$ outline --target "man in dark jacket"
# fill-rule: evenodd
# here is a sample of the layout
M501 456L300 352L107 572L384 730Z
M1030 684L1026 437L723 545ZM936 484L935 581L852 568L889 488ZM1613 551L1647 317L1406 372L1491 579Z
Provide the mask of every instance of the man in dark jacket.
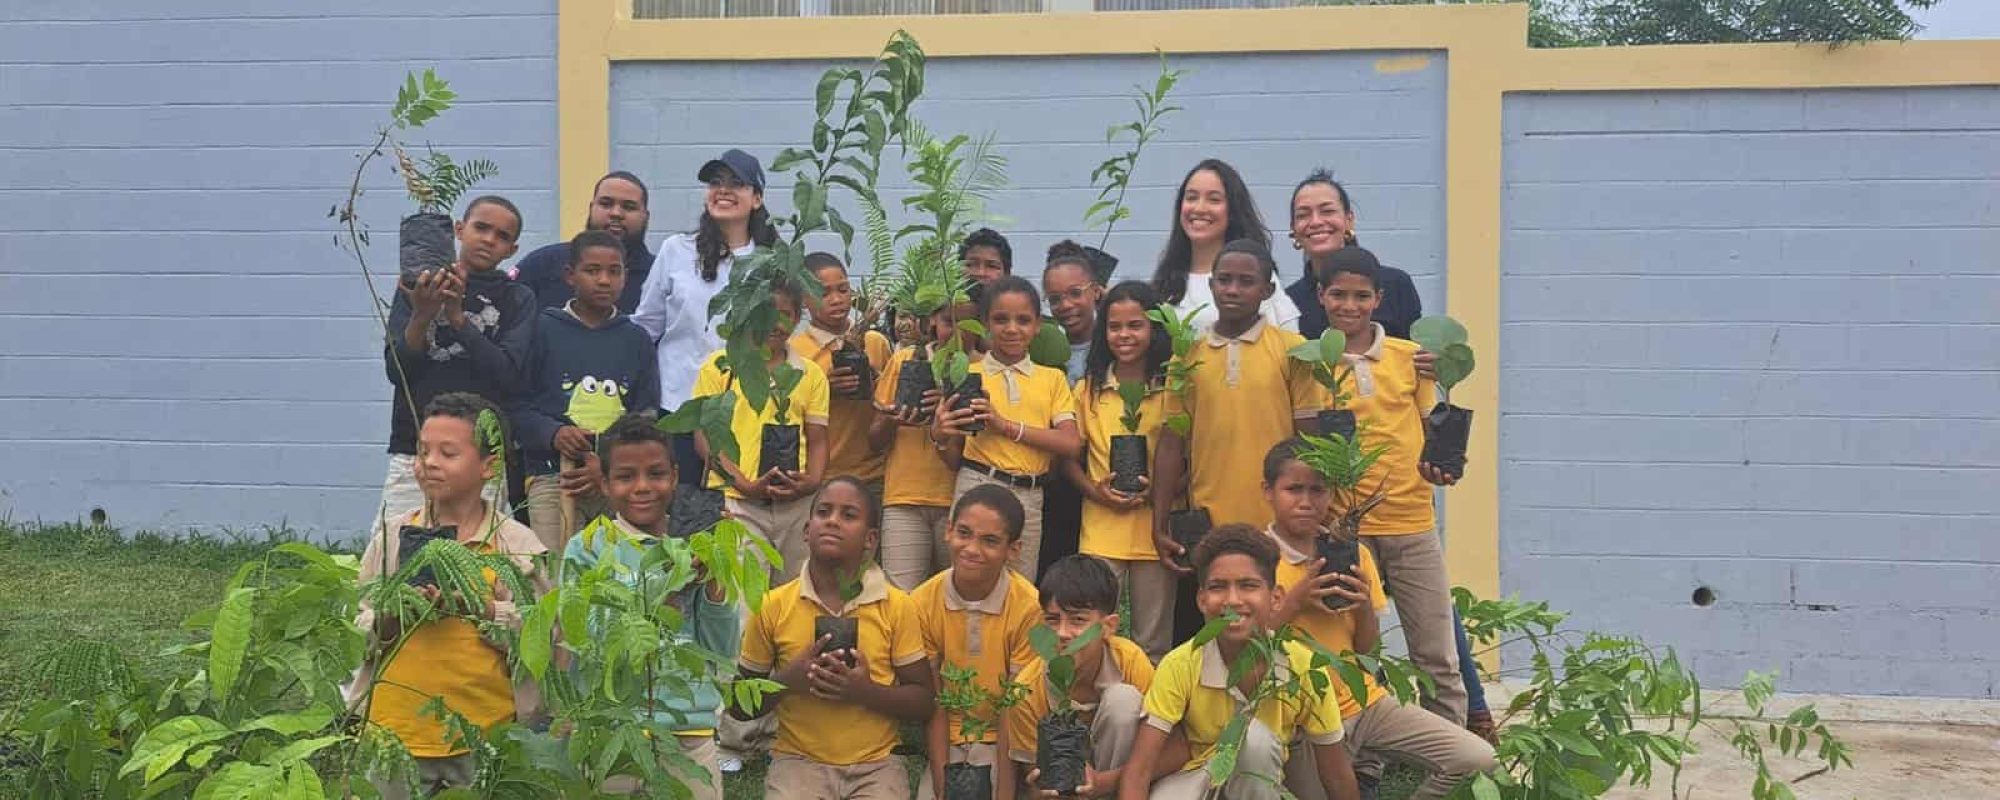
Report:
M617 300L617 310L623 315L636 311L642 288L655 258L645 242L650 217L648 190L642 181L630 172L620 170L608 173L597 182L586 222L586 231L605 231L619 238L623 245L626 283ZM515 280L532 289L541 308L561 308L574 296L564 277L570 263L570 242L558 242L538 248L522 258L515 271Z

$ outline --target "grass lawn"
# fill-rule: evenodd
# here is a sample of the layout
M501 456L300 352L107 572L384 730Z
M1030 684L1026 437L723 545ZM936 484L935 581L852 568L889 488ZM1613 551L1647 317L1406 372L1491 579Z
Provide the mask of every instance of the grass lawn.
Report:
M240 564L261 554L272 543L271 537L250 537L230 542L207 539L171 539L144 534L127 539L112 530L82 525L35 526L0 520L0 575L7 575L9 590L0 593L0 715L19 706L38 655L74 640L97 640L113 646L125 654L140 673L164 676L175 667L160 651L192 640L181 624L190 614L218 603L223 589ZM752 800L763 796L764 759L754 759L725 782L729 800ZM1420 777L1408 770L1392 769L1385 777L1380 800L1395 800L1406 795ZM10 783L0 774L0 790Z

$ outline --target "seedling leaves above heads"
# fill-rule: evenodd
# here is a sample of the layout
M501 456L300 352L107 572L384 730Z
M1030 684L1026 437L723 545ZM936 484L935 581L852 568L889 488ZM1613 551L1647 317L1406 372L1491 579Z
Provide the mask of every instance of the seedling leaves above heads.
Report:
M1447 393L1471 374L1475 366L1474 354L1468 343L1468 333L1464 326L1453 318L1443 315L1430 315L1419 319L1411 326L1411 338L1425 350L1437 355L1436 369L1439 383Z

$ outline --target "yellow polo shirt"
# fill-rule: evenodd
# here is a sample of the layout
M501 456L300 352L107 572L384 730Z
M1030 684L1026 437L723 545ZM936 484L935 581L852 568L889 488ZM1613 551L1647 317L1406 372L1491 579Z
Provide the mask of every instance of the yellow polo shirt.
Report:
M1310 418L1326 404L1326 392L1310 377L1310 367L1289 357L1289 349L1305 340L1262 319L1235 339L1219 337L1210 329L1193 347L1192 360L1196 365L1185 402L1193 419L1187 453L1190 472L1190 501L1194 507L1207 507L1216 526L1238 522L1262 528L1274 519L1262 491L1262 465L1269 448L1293 435L1295 418Z
M1148 506L1122 512L1086 499L1082 511L1079 551L1102 558L1127 561L1150 561L1158 558L1152 536L1152 512ZM1076 382L1074 389L1078 410L1077 418L1086 448L1085 474L1094 482L1110 476L1110 443L1113 436L1126 434L1120 419L1123 413L1123 403L1116 389L1118 384L1115 376L1107 376L1107 386L1092 392L1086 379ZM1148 395L1140 407L1138 434L1146 437L1148 457L1156 451L1158 438L1167 418L1178 405L1170 393L1158 390Z
M870 482L880 481L884 476L885 454L876 450L868 444L868 430L875 412L870 397L849 397L830 392L829 400L827 477L849 475ZM808 324L804 331L794 336L789 343L790 351L815 362L829 378L833 367L833 356L842 338ZM872 369L879 375L887 363L891 349L888 340L878 332L871 330L864 333L863 348Z
M1354 649L1355 625L1353 610L1331 611L1321 602L1309 599L1291 624L1324 648L1336 654ZM1314 576L1306 573L1306 565L1316 555L1294 549L1268 527L1266 532L1278 547L1281 557L1277 570L1277 582L1281 589L1288 589ZM1388 603L1374 558L1369 547L1359 547L1358 574L1367 585L1372 606L1378 612L1387 608ZM1343 718L1351 718L1386 694L1371 674L1362 671L1368 694L1364 702L1356 703L1344 682L1333 676Z
M1380 485L1386 498L1363 518L1361 532L1365 535L1395 535L1426 532L1436 527L1432 485L1422 478L1417 468L1425 441L1423 419L1435 402L1434 382L1417 377L1413 357L1420 347L1411 341L1387 337L1379 323L1374 323L1375 341L1366 353L1348 355L1355 377L1348 406L1354 411L1364 447L1388 446L1387 450L1373 465L1360 485L1367 490ZM1345 510L1331 507L1330 512Z
M1053 690L1045 678L1046 663L1037 658L1018 676L1018 681L1029 688L1022 700L1007 711L1006 720L1010 757L1017 762L1031 763L1035 761L1038 741L1038 723L1050 713ZM1143 695L1149 690L1153 682L1155 668L1141 647L1128 639L1108 634L1104 637L1105 657L1094 682L1100 692L1118 684L1130 685ZM1094 705L1073 704L1080 710L1094 712Z
M1034 660L1027 633L1041 623L1042 613L1037 589L1023 576L1009 569L987 598L974 602L960 596L951 580L954 570L949 568L914 589L910 596L918 612L925 648L939 666L972 667L977 673L976 684L992 696L1000 695L1002 680L1018 673ZM995 742L996 734L992 730L975 739L962 735L963 713L952 711L946 719L949 742L954 745ZM990 707L974 713L998 725Z
M1211 756L1224 728L1248 699L1228 683L1229 665L1225 663L1217 643L1211 642L1198 648L1190 642L1182 644L1162 658L1145 699L1146 724L1169 734L1178 725L1188 739L1193 756L1181 769L1199 769ZM1316 745L1332 745L1341 741L1343 730L1336 691L1316 692L1307 681L1304 691L1265 700L1254 709L1254 718L1269 727L1286 755L1296 733L1303 730L1306 740ZM1285 644L1286 659L1271 665L1282 676L1304 674L1311 666L1311 649L1294 642Z
M783 697L776 710L778 729L774 750L830 765L848 765L886 759L898 741L897 721L857 705L822 699L803 691ZM882 685L894 684L894 668L921 662L926 656L915 607L908 596L888 583L879 566L870 565L863 576L863 591L849 606L847 615L858 619L857 642L870 679ZM841 611L822 607L816 591L805 591L812 574L808 571L766 595L761 611L751 617L746 625L738 663L748 671L769 674L814 643L814 620L821 616L839 616Z
M955 474L931 440L928 425L911 426L899 424L886 458L883 505L910 505L949 508L953 501ZM876 382L874 401L877 412L893 413L896 383L904 365L908 363L916 351L908 347L898 349L891 355Z
M1035 364L1026 357L1014 364L1003 364L989 353L973 364L973 369L983 376L982 383L995 414L1033 427L1054 428L1058 423L1074 419L1076 403L1065 374L1060 370ZM979 433L967 439L962 452L963 457L1018 476L1039 476L1048 472L1052 462L1050 453L1013 440L1000 429L1004 426L990 424Z
M786 406L788 423L800 429L800 465L807 463L808 445L804 435L804 425L828 425L830 394L825 374L818 365L792 352L787 361L805 373L789 397ZM760 466L763 424L776 423L779 405L773 395L760 413L738 390L730 426L740 450L737 466L745 477L753 480L763 472ZM694 397L715 396L737 388L732 376L717 365L723 351L718 350L704 359L693 389ZM723 475L712 472L707 482L710 488L723 489L728 497L742 499L741 495Z

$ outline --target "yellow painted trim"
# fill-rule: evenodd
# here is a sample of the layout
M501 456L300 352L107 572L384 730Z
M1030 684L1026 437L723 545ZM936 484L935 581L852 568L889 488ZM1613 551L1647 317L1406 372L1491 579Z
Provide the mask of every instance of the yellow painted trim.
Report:
M2000 41L1939 41L1865 44L1832 48L1816 45L1731 45L1534 50L1526 46L1527 12L1523 5L1382 6L1129 13L677 20L630 20L630 0L561 0L559 14L559 80L561 208L566 236L585 219L591 182L609 168L609 65L623 61L727 61L861 59L873 57L892 32L907 29L935 58L1094 55L1352 51L1400 51L1377 60L1378 71L1422 68L1415 51L1443 51L1448 67L1445 196L1448 311L1465 323L1482 364L1454 399L1480 413L1471 444L1472 463L1465 481L1445 494L1449 568L1455 581L1487 597L1499 591L1498 437L1500 400L1500 267L1503 97L1510 92L1862 88L2000 85Z

